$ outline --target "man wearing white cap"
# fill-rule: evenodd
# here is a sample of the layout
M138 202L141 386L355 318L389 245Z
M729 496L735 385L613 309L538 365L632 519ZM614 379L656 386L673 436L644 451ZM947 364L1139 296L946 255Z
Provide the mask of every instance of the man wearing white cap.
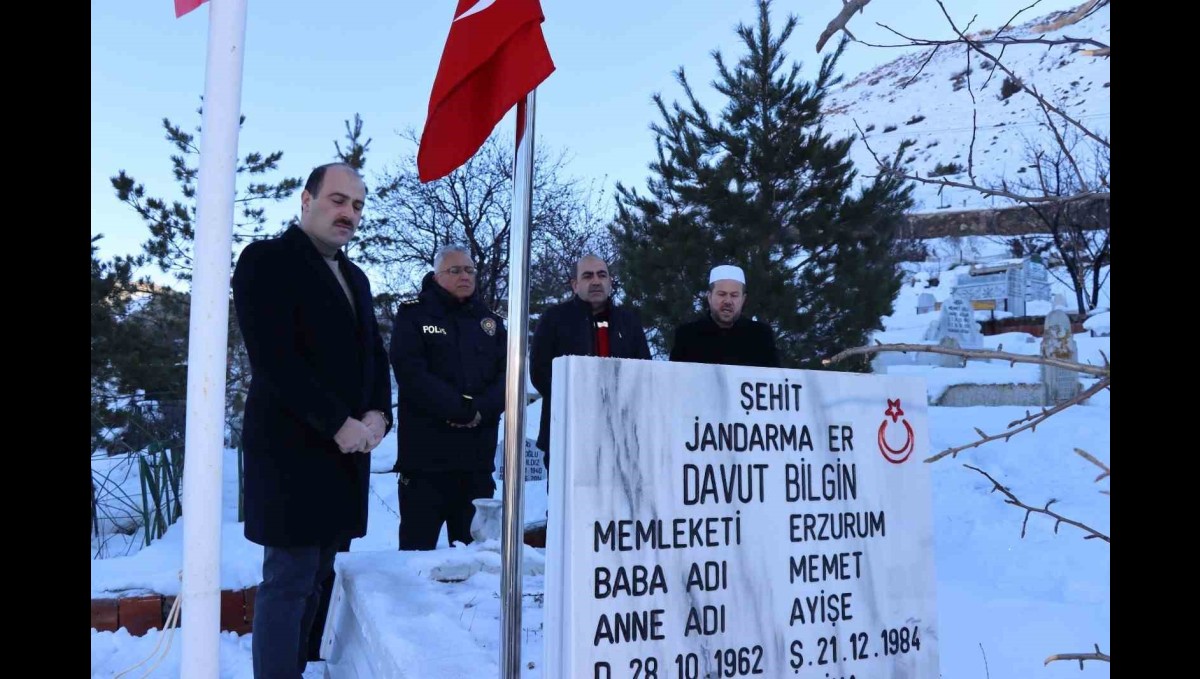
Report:
M710 271L708 299L709 312L701 318L676 328L674 342L670 355L670 361L717 364L774 367L780 366L773 334L768 324L741 317L746 295L744 271L737 266L719 265Z

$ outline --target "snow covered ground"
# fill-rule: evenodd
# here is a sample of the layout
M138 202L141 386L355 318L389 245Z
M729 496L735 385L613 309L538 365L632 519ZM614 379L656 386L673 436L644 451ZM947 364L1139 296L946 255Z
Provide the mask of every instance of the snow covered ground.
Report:
M1071 408L1007 442L995 442L931 464L941 672L944 678L1108 677L1109 664L1061 662L1042 664L1052 654L1109 650L1110 590L1109 544L1066 524L1055 532L1053 519L1032 515L1022 539L1023 510L1006 504L987 478L964 465L982 468L1028 505L1042 506L1053 497L1056 511L1108 535L1109 527L1108 481L1094 482L1099 470L1073 451L1078 447L1111 466L1109 397L1103 392L1085 404ZM422 555L424 571L474 564L466 580L451 584L428 578L408 578L394 594L396 615L389 627L401 650L428 659L430 649L449 649L435 666L421 667L413 676L451 679L486 676L500 648L499 557L496 544L450 548L442 535L442 549ZM142 591L178 594L182 547L182 519L161 539L131 555L92 561L93 598ZM398 510L395 476L388 471L396 456L393 436L373 456L368 534L350 546L356 568L397 549ZM937 313L917 314L917 297L924 291L947 300L954 280L953 256L942 261L914 267L877 339L883 342L919 342ZM236 452L226 451L221 577L224 590L256 586L261 568L261 548L246 541L236 520ZM1025 415L1026 407L931 408L931 452L974 441L976 427L992 434ZM109 678L150 656L163 635L154 631L142 637L92 630L92 676ZM926 377L931 397L950 384L1019 382L1036 379L1036 367L971 362L962 370L910 364L902 371ZM542 577L539 571L528 574L524 582L524 677L542 677ZM249 635L224 634L221 640L221 677L251 678ZM1039 342L1021 332L985 337L985 347L1025 354L1037 354ZM1111 356L1109 336L1075 335L1081 361L1099 364ZM526 521L544 518L547 501L544 482L526 486ZM179 643L176 639L151 677L178 677ZM964 239L977 260L1005 256L1002 247L981 239ZM527 435L536 436L540 400L527 411ZM1108 312L1090 318L1092 328L1108 332ZM527 561L544 564L545 551L526 547ZM1054 282L1051 291L1073 301L1062 282ZM319 663L308 674L320 677ZM1106 286L1101 306L1108 307Z

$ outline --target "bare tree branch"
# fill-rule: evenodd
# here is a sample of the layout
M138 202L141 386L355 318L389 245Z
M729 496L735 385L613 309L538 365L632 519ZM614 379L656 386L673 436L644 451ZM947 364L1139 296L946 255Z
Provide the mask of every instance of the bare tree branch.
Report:
M893 174L901 179L944 187L961 188L975 191L986 197L1001 197L1029 205L1040 203L1053 204L1077 201L1110 196L1109 192L1084 190L1068 195L1022 195L1003 188L981 186L976 183L964 183L941 179L932 179L909 173L901 173L880 158L868 142L865 133L855 120L855 125L859 132L860 138L882 172ZM870 178L879 175L865 175Z
M1109 260L1110 249L1107 207L1062 202L1045 204L1030 204L1026 206L1043 225L1043 235L1021 236L1022 245L1028 245L1030 253L1045 249L1047 239L1061 260L1068 276L1053 275L1074 290L1079 309L1094 308L1099 301L1100 289ZM1036 180L1017 180L1015 192L1052 196L1058 196L1100 187L1106 183L1108 161L1105 152L1100 152L1094 168L1099 177L1090 186L1080 186L1066 159L1066 149L1059 148L1050 153L1040 144L1027 142L1026 156ZM1087 279L1090 275L1094 285L1089 291ZM1008 189L1007 179L1000 182ZM1068 146L1075 142L1068 138Z
M1012 365L1018 363L1028 363L1060 368L1107 379L1110 374L1109 368L1035 355L1014 354L997 350L965 349L923 344L892 343L858 347L845 350L828 359L823 359L823 365L834 364L854 355L865 355L889 351L904 353L932 353L958 356L970 359L997 359L1007 361Z
M1011 45L1036 44L1051 46L1062 45L1091 45L1098 49L1083 51L1090 56L1108 56L1109 45L1091 38L1073 38L1065 35L1059 38L1020 38L1004 35L1004 31L1013 27L1015 21L1024 13L1036 7L1042 0L1037 0L1033 3L1019 10L993 35L972 38L977 45L1000 45L1004 47ZM878 48L909 48L915 46L945 46L963 42L961 38L942 40L915 38L906 35L884 24L876 22L876 25L902 38L908 42L895 44L877 44L859 40L857 42L866 46ZM1034 32L1042 33L1076 23L1090 13L1107 4L1106 0L1103 5L1096 6L1092 3L1091 12L1085 11L1072 21L1062 23L1055 28L1040 30L1053 24L1044 24L1033 27Z
M953 40L931 40L912 38L884 24L877 24L909 42L905 45L893 45L897 47L933 46L935 50L942 45L962 43L971 51L975 51L993 64L993 74L997 68L1001 70L1015 83L1019 84L1020 89L1030 95L1037 101L1045 116L1047 124L1053 132L1059 144L1064 145L1062 134L1055 123L1052 113L1057 115L1064 121L1106 148L1110 146L1109 141L1100 137L1060 108L1053 105L1033 86L1027 84L1002 62L1003 48L1010 44L1021 44L1029 41L998 35L990 39L974 39L967 36L955 23L941 0L936 1L957 37ZM1109 54L1109 47L1097 41L1071 39L1072 43L1096 45L1098 49L1091 52L1097 56ZM946 186L956 186L960 188L973 188L977 190L982 188L941 181L925 180L915 177L908 177L915 180ZM1000 57L994 56L982 47L989 44L1001 44L1002 48ZM849 17L844 6L842 14L829 25L836 31L836 25L840 19L843 25ZM1093 2L1081 10L1080 19L1090 11L1099 7ZM1082 174L1074 160L1068 153L1068 158L1083 184ZM996 195L1022 200L1016 197L988 191L984 191L985 196ZM1024 11L1024 9L1015 14L1013 19ZM870 45L880 47L892 47L885 45ZM1012 19L1005 27L1006 29L1011 25Z
M993 63L995 68L1000 68L1015 82L1019 83L1022 90L1034 97L1042 108L1047 118L1048 124L1055 130L1055 134L1061 138L1049 114L1053 112L1075 127L1087 136L1106 147L1110 146L1108 140L1101 138L1081 123L1068 115L1061 109L1051 104L1037 92L1036 88L1026 84L1000 60L982 48L977 41L972 40L956 27L942 0L937 0L939 6L955 33L963 43Z
M1111 194L1107 191L1082 191L1064 196L1055 196L1051 195L1043 196L1018 194L1004 189L983 187L976 184L972 184L939 179L931 179L909 174L902 174L901 178L922 183L957 188L969 189L977 192L986 197L1001 197L1027 204L1052 204L1063 203L1107 197Z
M1022 38L1004 36L974 39L978 45L1000 45L1004 47L1012 45L1044 45L1048 46L1071 45L1091 45L1096 49L1080 50L1080 53L1089 56L1109 56L1109 45L1091 38L1074 38L1067 36L1059 38ZM946 39L942 40L918 38L908 38L887 26L877 22L877 25L899 35L911 42L890 44L873 43L862 40L855 41L867 47L880 48L910 48L916 46L927 46L931 47L952 45L962 43L960 39Z
M1024 425L1016 428L1011 428L997 435L988 435L976 427L976 432L981 436L980 440L966 445L947 449L925 460L926 463L932 463L947 456L955 457L958 453L968 449L978 447L995 440L1003 439L1007 442L1012 436L1027 429L1035 430L1037 426L1054 415L1072 406L1085 401L1089 398L1110 386L1110 377L1104 377L1089 389L1082 391L1074 397L1049 409L1044 409L1038 414L1029 416L1011 424L1016 424L1028 419Z
M997 67L1002 69L1019 88L1033 96L1038 102L1046 119L1047 124L1053 132L1060 147L1062 147L1078 176L1081 186L1087 185L1075 160L1066 149L1066 143L1053 118L1050 114L1054 112L1100 142L1106 143L1093 134L1080 123L1069 117L1066 113L1050 104L1037 90L1035 86L1025 84L1023 80L1002 63L1001 58L993 56L969 38L964 30L959 29L941 0L936 0L944 16L954 32L969 49L977 52L987 58L994 64L993 73Z
M1048 23L1036 25L1032 30L1036 33L1043 33L1055 31L1078 22L1087 16L1093 9L1097 9L1102 5L1100 0L1088 0L1070 15L1066 15ZM1108 0L1103 0L1103 4L1108 4Z
M1011 16L1009 20L1004 23L995 33L995 38L1000 38L1005 31L1012 28L1015 21L1024 13L1034 8L1041 3L1042 0L1035 0L1031 4L1017 11Z
M379 242L371 244L370 257L381 267L393 294L406 294L433 263L434 254L441 245L460 243L467 247L477 269L477 292L489 307L501 313L508 298L509 239L511 230L510 192L505 188L512 182L512 148L494 136L462 168L435 182L420 184L411 155L385 172L374 213L379 215L374 231ZM566 151L542 149L537 153L531 231L531 302L545 304L551 287L556 297L562 285L554 285L560 263L583 254L580 250L604 250L607 254L604 205L595 190L566 174ZM415 147L420 140L412 129L402 136ZM550 245L556 238L564 241L556 248Z
M935 47L933 50L932 49L912 77L900 85L901 89L907 87L917 80L933 57L937 52L939 48Z
M967 66L966 71L967 89L972 101L972 132L968 156L968 176L972 184L978 184L974 169L974 149L977 138L978 124L977 116L978 112L978 106L971 80L971 66L970 53L968 50L967 55Z
M1006 487L1002 485L986 472L974 466L964 464L963 466L978 472L988 478L994 485L993 492L999 491L1007 497L1006 503L1027 510L1022 526L1021 537L1025 538L1029 517L1033 514L1043 514L1051 517L1056 520L1054 531L1057 535L1059 524L1065 523L1076 527L1088 533L1083 539L1100 539L1107 543L1111 543L1109 537L1082 523L1065 517L1050 509L1051 505L1055 503L1056 499L1049 500L1044 507L1033 507L1025 504L1021 501Z
M846 27L849 20L855 12L861 12L871 0L843 0L843 8L839 13L828 25L821 34L816 45L816 52L820 53L827 41L839 30L845 31L852 40L856 39L850 33Z
M1092 455L1081 449L1075 447L1074 451L1083 458L1091 462L1100 468L1102 472L1093 482L1098 482L1103 479L1110 476L1110 468L1104 464Z
M1106 662L1110 662L1110 656L1101 652L1099 648L1098 644L1094 644L1095 652L1091 653L1056 654L1049 657L1045 660L1044 665L1047 665L1054 661L1067 660L1077 660L1082 671L1085 660L1093 660Z

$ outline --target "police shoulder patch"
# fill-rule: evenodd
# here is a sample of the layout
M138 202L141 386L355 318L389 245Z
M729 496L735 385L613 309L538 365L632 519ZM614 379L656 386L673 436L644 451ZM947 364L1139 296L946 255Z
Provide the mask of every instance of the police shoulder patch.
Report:
M485 316L481 321L481 328L490 336L494 336L496 332L498 322L496 319L490 316Z

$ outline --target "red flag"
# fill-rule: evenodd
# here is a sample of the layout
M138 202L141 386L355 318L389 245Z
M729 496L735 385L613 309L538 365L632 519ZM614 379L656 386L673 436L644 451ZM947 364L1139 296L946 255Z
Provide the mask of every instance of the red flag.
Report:
M503 116L555 70L540 25L545 20L538 0L459 0L432 90L426 122L419 145L417 162L420 181L425 182L443 177L467 161L480 147Z
M185 14L197 8L207 0L174 0L176 18L182 17Z

